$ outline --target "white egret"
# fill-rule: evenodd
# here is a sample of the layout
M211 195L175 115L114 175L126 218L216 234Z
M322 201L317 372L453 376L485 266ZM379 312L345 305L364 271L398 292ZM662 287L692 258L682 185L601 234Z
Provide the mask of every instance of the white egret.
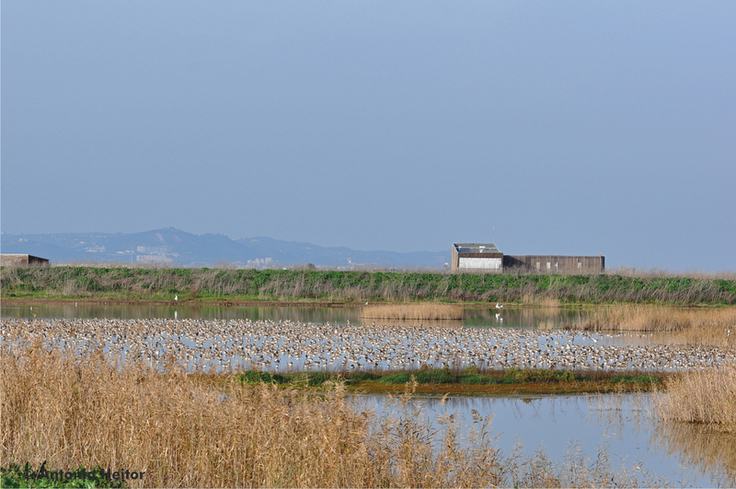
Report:
M179 294L175 295L174 300L177 301L178 301L178 295Z
M498 301L495 307L498 309L504 308L503 307L503 305L498 303Z

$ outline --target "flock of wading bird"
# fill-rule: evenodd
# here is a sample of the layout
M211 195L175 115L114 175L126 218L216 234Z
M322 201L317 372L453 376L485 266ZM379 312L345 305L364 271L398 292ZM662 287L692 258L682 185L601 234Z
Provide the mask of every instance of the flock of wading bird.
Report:
M2 319L1 340L9 346L38 338L49 347L61 347L79 355L101 346L106 355L144 361L159 369L168 361L176 361L190 372L229 371L256 369L275 371L323 370L327 371L416 369L425 366L433 368L463 368L474 365L486 369L529 368L544 369L628 371L675 371L705 368L736 360L734 349L647 343L630 344L608 335L566 330L527 330L504 328L431 327L365 324L307 323L289 320L277 321L240 319L220 320L176 319Z

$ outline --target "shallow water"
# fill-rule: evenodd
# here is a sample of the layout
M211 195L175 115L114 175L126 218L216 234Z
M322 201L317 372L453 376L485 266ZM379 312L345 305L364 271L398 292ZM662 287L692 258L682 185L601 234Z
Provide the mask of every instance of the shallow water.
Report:
M610 395L579 396L479 397L449 397L443 402L441 398L429 397L413 397L406 413L422 409L429 423L431 419L438 428L437 417L443 414L454 414L461 433L467 436L473 424L473 409L483 416L492 416L491 435L497 437L497 446L508 456L519 444L527 456L542 448L550 460L562 465L567 457L581 450L590 465L598 460L599 454L605 453L611 469L616 473L620 469L637 476L640 484L664 477L670 485L682 487L732 487L736 482L736 448L733 443L733 436L710 432L688 425L663 423L656 420L652 414L652 394ZM379 417L400 414L402 410L401 404L385 396L370 395L357 398L356 403L367 408L375 408Z
M131 304L106 304L67 303L63 304L23 305L0 305L0 318L76 318L139 319L158 318L181 319L218 319L287 320L304 322L344 324L373 323L360 317L362 307L281 306L163 305ZM375 323L417 326L421 324L474 327L503 327L529 329L558 329L575 322L589 314L590 310L558 308L524 308L507 306L499 310L494 307L478 308L467 308L464 313L464 319L455 321L418 321L376 320Z

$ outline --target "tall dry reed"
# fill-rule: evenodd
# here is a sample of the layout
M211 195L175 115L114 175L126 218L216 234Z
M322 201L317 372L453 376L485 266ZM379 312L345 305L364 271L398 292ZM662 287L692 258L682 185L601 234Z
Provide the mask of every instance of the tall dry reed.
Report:
M358 412L346 398L342 386L336 385L323 396L308 395L263 384L254 387L238 383L230 376L192 376L172 368L168 374L158 373L141 364L124 361L120 366L104 357L100 350L87 352L81 359L59 349L48 350L37 341L29 346L2 346L2 440L0 454L3 463L48 462L49 467L68 468L80 466L146 471L144 481L130 481L133 487L264 487L491 486L501 483L498 451L485 442L468 449L461 448L452 429L445 430L439 444L434 430L412 417L386 421L379 430L371 430L372 412Z
M455 304L425 303L414 304L404 303L399 304L380 304L364 306L361 311L361 317L371 319L412 320L457 320L463 318L463 307Z
M679 308L660 306L611 306L597 308L568 327L590 331L666 333L668 339L674 342L706 346L736 346L736 307L703 309L689 308Z
M730 364L711 370L686 372L678 379L668 382L667 393L655 398L655 409L661 419L706 425L724 432L736 433L736 365Z

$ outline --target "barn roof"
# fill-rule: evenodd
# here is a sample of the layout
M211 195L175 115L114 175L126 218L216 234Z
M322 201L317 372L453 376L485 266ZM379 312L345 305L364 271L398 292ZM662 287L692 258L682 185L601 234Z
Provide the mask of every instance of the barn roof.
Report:
M454 243L453 245L458 253L500 253L495 244L491 243Z

